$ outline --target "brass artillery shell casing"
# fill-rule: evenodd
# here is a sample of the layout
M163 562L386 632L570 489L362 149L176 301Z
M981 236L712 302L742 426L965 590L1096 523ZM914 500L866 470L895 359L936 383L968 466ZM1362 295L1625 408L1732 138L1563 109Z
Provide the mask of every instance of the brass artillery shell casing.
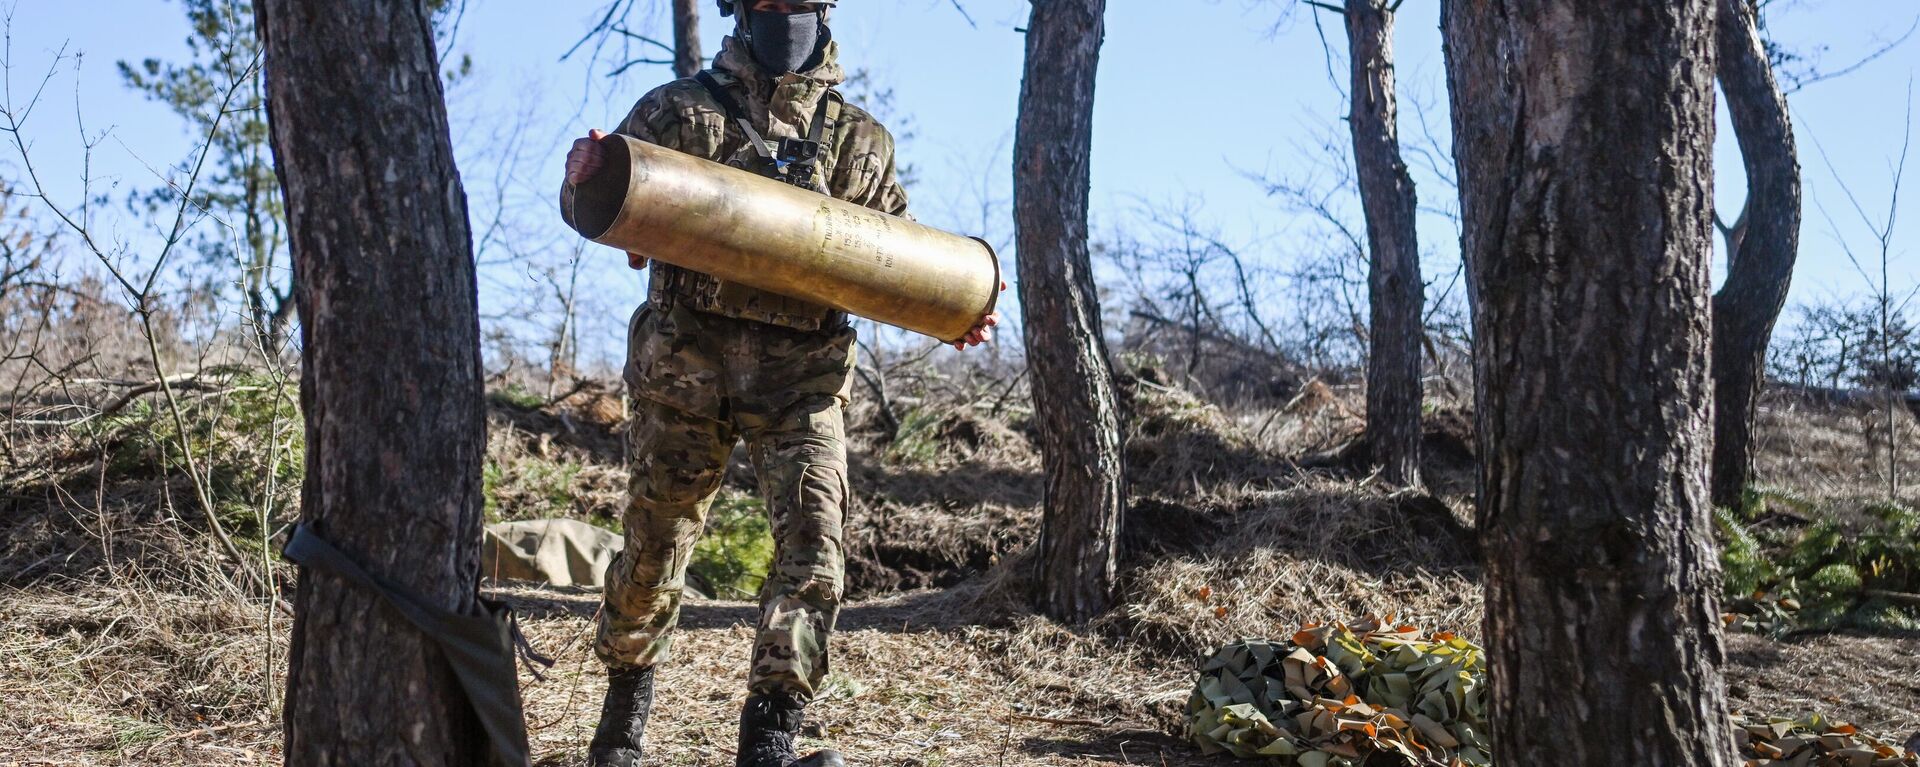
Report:
M600 141L607 153L607 165L585 184L564 186L560 204L567 222L589 240L752 287L821 304L946 341L958 340L996 305L1001 275L997 258L988 244L624 136L610 135Z

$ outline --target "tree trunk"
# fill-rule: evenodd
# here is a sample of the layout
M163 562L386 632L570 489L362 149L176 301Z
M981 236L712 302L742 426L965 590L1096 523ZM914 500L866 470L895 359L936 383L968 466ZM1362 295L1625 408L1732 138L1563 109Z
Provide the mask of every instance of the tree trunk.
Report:
M1479 520L1487 558L1487 619L1494 749L1502 765L1723 767L1736 763L1721 675L1720 582L1704 476L1708 450L1712 155L1714 124L1714 0L1619 4L1574 0L1450 0L1442 8L1472 304L1480 455Z
M1421 440L1423 295L1415 221L1416 191L1397 142L1395 79L1392 46L1393 13L1385 7L1386 0L1346 0L1345 20L1350 44L1352 102L1350 122L1359 189L1367 222L1370 257L1370 341L1366 380L1366 438L1385 481L1401 485L1418 485Z
M428 11L421 0L347 0L331 3L255 0L265 45L272 151L286 197L303 341L301 394L306 423L306 479L302 497L304 522L369 571L444 609L475 613L482 506L480 471L485 439L475 282L465 196L455 169ZM287 765L470 765L484 763L490 744L441 652L375 595L327 572L306 568L299 577L284 718Z
M1747 199L1738 226L1727 238L1728 272L1722 288L1713 298L1714 445L1712 459L1712 502L1718 506L1737 507L1751 478L1755 410L1764 380L1765 357L1774 326L1786 300L1796 259L1802 212L1800 168L1786 100L1777 83L1758 28L1758 10L1750 0L1719 0L1718 77L1741 150L1748 181Z
M677 78L691 78L703 69L703 62L699 29L701 12L705 4L704 0L673 0L674 71Z
M1104 0L1033 0L1015 146L1015 218L1027 357L1046 473L1045 506L1035 598L1037 608L1057 619L1079 623L1110 607L1117 571L1117 549L1124 504L1119 416L1090 261L1088 234L1092 116L1096 70L1103 37Z

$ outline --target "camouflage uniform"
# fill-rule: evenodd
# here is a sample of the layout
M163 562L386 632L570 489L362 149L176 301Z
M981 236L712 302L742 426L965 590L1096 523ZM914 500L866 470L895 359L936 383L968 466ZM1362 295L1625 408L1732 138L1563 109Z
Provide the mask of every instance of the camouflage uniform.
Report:
M686 567L736 440L746 440L771 518L776 561L760 595L762 609L748 686L756 693L783 692L809 700L828 671L827 646L843 592L843 511L849 497L842 412L852 382L855 334L844 315L810 303L714 279L708 275L655 262L647 304L632 319L626 377L635 405L628 438L632 459L625 551L611 566L595 650L612 667L649 667L666 658L681 602ZM753 149L709 93L691 78L657 88L642 98L617 132L712 160L745 167ZM729 90L765 138L804 137L825 90L844 80L831 43L819 67L769 81L758 72L745 48L729 37L711 73ZM869 114L845 104L819 168L833 196L902 216L908 200L894 176L892 137Z

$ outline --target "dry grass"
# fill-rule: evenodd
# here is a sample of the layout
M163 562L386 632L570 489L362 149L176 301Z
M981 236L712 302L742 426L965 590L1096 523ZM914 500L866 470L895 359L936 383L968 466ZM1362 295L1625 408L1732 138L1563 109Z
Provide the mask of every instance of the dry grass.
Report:
M1735 709L1759 717L1821 711L1860 727L1866 731L1902 743L1911 735L1920 735L1920 651L1920 636L1878 636L1859 634L1826 634L1796 637L1779 642L1754 634L1732 634L1728 640L1729 662L1726 671L1730 699Z
M1822 502L1853 502L1884 499L1887 495L1887 412L1882 408L1859 404L1824 404L1790 392L1771 391L1762 399L1756 434L1756 476L1764 485ZM1896 410L1893 421L1897 438L1899 499L1912 506L1920 501L1920 422L1905 410Z
M1005 625L956 625L949 619L963 593L921 592L855 604L844 613L829 691L815 708L809 743L836 745L870 765L1214 765L1173 736L1191 678L1192 662L1100 629L1074 631L1028 615L1009 616ZM266 643L260 611L129 590L85 595L13 592L0 596L0 697L0 765L238 765L277 761L279 726L263 694ZM1751 636L1736 636L1729 674L1736 706L1759 713L1823 710L1877 732L1901 734L1920 726L1911 704L1920 694L1911 638L1828 636L1778 643ZM731 765L735 714L742 699L754 611L742 602L698 602L688 607L674 662L662 670L661 697L651 731L657 763L707 767ZM560 658L545 682L522 678L538 765L581 765L605 681L586 643L596 596L523 589L506 593L522 611L531 639ZM1273 623L1237 613L1214 628L1224 635ZM285 624L275 627L276 647L284 647Z
M0 699L7 701L0 719L0 764L251 764L272 753L279 740L277 722L271 721L269 689L279 689L284 671L278 657L285 647L285 620L270 626L264 609L238 599L181 595L146 583L119 587L91 587L69 592L41 588L0 592Z

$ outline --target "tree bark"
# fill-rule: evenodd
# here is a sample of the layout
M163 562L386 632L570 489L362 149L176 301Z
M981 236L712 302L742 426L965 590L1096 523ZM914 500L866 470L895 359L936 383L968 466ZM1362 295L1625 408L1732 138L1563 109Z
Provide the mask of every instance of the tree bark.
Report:
M1395 78L1392 43L1393 17L1384 0L1346 0L1345 21L1350 45L1352 105L1349 119L1360 194L1367 222L1369 250L1370 341L1366 380L1366 438L1385 481L1401 485L1418 485L1421 441L1423 294L1415 220L1416 191L1397 142Z
M1059 620L1081 622L1109 608L1117 574L1117 549L1124 506L1119 415L1090 260L1088 233L1092 115L1096 72L1103 35L1104 0L1033 0L1015 146L1015 218L1027 357L1046 473L1045 504L1035 596L1036 607Z
M1704 477L1708 448L1712 157L1714 125L1714 0L1621 4L1571 0L1449 0L1442 8L1471 298L1473 302L1480 453L1479 522L1487 560L1487 619L1494 750L1503 765L1722 767L1736 763L1720 669L1719 575Z
M706 3L702 0L673 0L674 71L677 78L691 78L703 69L703 61L699 29L701 12Z
M1711 492L1713 504L1728 507L1738 506L1752 475L1754 414L1764 381L1765 358L1775 324L1786 300L1796 259L1802 214L1801 173L1785 95L1777 83L1758 28L1758 10L1751 0L1719 0L1718 77L1741 152L1748 181L1747 197L1739 222L1726 239L1728 270L1726 280L1713 299L1713 369L1715 400Z
M465 196L456 172L427 8L421 0L347 0L331 3L255 0L265 45L272 150L286 197L302 337L302 399L307 437L303 521L368 570L445 609L475 613L482 506L480 469L485 440L475 278ZM484 763L490 744L441 652L373 594L326 572L308 568L299 575L284 715L287 765L471 765Z

